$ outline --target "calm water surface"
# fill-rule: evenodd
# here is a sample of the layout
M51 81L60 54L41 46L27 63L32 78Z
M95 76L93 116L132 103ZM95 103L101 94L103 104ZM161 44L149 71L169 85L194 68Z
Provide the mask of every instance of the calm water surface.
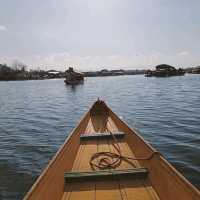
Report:
M0 200L10 200L21 199L58 149L72 129L77 123L81 117L89 108L94 101L99 97L107 102L110 107L132 127L140 130L142 136L158 150L182 173L195 185L200 189L200 79L200 75L188 75L180 77L162 78L147 78L140 76L103 77L101 78L88 78L84 84L75 87L65 86L62 79L56 80L0 82Z

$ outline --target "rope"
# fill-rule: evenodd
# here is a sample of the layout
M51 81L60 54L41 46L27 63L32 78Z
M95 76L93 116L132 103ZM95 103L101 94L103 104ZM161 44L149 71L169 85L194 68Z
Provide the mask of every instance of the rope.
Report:
M160 155L161 154L157 151L154 151L150 156L146 157L140 157L136 158L124 156L123 155L117 140L113 133L110 130L109 132L112 136L113 139L115 143L112 143L113 146L117 153L104 151L102 152L98 152L92 155L90 161L90 165L92 169L93 169L97 168L101 170L108 169L112 169L117 167L120 166L120 165L123 160L127 161L130 160L134 161L135 160L149 160L156 154Z

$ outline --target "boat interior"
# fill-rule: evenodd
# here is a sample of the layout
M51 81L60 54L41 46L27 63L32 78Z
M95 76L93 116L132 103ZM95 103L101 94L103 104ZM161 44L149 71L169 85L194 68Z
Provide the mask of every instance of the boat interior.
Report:
M79 199L84 200L114 200L118 199L135 200L172 200L179 199L184 200L200 199L200 192L193 186L173 167L169 164L161 154L154 149L139 135L137 131L132 129L124 122L102 101L98 100L85 115L77 126L72 132L33 186L24 199L45 200L75 200Z

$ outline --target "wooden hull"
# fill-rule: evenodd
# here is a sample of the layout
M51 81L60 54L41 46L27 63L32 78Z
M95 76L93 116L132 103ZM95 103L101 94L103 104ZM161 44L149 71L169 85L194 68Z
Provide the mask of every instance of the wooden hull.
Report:
M157 153L153 154L156 151L150 145L145 142L141 136L136 131L132 129L125 123L103 102L97 101L88 112L87 112L78 125L72 132L33 186L24 198L24 200L59 200L94 199L111 200L120 199L151 200L155 199L170 200L200 200L200 192L167 162L163 156ZM152 157L146 160L131 160L128 162L124 159L116 169L118 170L134 169L143 168L148 169L148 176L145 178L131 178L123 179L114 177L110 179L82 181L80 182L69 182L65 183L64 178L64 173L67 172L81 171L88 172L97 170L99 169L92 169L90 164L91 158L95 153L104 151L109 152L117 152L113 145L117 142L123 155L134 158L143 158L152 155ZM80 136L83 134L92 135L99 132L108 133L122 132L125 134L123 138L115 140L103 138L104 139L99 138L80 142Z

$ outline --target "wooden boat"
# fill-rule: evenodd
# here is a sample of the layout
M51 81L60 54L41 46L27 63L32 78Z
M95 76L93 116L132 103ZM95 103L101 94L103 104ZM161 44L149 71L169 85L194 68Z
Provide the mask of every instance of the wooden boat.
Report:
M136 131L132 129L124 122L102 101L98 100L85 115L78 125L72 132L46 168L26 195L24 200L75 200L79 199L84 200L96 199L105 200L127 199L138 200L200 200L200 192L190 183L158 152L147 143L144 140Z
M66 72L66 77L64 81L67 85L72 85L83 84L84 80L84 74L80 72L75 71L72 67L69 67L68 71L67 69Z

